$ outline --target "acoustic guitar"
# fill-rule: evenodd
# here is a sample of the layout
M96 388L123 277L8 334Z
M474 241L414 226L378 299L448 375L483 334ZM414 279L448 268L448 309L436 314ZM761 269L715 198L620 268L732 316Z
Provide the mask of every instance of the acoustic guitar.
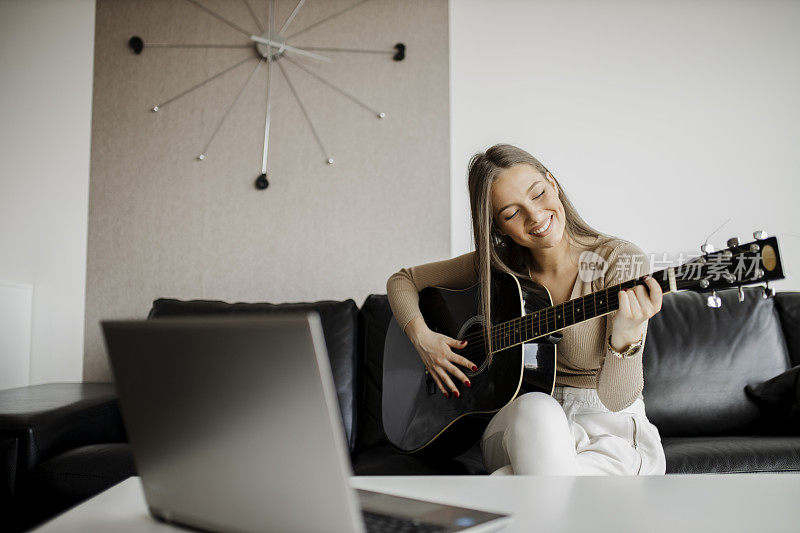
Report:
M489 365L480 300L479 282L463 291L431 286L420 291L419 306L426 324L434 331L468 343L464 349L453 351L469 358L478 368L476 372L461 368L471 383L471 389L461 388L460 399L446 399L426 370L418 353L395 319L391 319L384 346L382 396L383 427L390 443L400 452L439 458L456 456L472 447L480 437L492 416L521 393L530 392L553 394L557 352L556 344L563 329L618 310L618 292L644 283L644 276L553 306L548 292L544 297L526 299L519 279L507 273L494 273L492 277L492 336L493 358ZM677 267L671 267L651 274L665 294L682 290L709 292L708 303L709 307L720 307L721 301L714 291L739 286L739 296L743 298L742 286L766 282L764 297L771 297L775 292L767 283L784 277L776 238L756 231L754 241L741 245L735 238L728 241L728 249L709 252Z

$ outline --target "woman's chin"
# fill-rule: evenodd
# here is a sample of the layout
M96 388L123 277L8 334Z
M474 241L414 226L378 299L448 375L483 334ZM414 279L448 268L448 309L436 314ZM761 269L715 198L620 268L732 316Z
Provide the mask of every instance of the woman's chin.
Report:
M563 234L563 230L559 228L553 228L544 235L542 236L529 235L528 246L530 248L551 248L556 246L561 242Z

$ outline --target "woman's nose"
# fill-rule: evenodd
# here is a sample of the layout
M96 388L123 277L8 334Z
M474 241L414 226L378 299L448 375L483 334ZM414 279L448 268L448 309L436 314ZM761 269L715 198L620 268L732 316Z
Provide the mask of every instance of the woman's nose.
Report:
M545 216L544 211L541 207L534 206L527 202L524 208L527 217L530 221L538 223L538 222L542 222Z

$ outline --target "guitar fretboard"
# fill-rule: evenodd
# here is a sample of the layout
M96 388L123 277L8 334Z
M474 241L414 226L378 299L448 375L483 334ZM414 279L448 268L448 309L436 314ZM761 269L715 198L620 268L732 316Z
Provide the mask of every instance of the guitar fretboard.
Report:
M554 306L541 309L533 313L493 326L492 331L493 351L499 351L521 343L529 342L534 339L546 336L573 325L613 312L619 308L618 294L620 290L625 290L645 283L643 276L601 290L597 292L573 299ZM653 278L659 283L664 293L668 293L669 285L666 273L667 269L652 274Z

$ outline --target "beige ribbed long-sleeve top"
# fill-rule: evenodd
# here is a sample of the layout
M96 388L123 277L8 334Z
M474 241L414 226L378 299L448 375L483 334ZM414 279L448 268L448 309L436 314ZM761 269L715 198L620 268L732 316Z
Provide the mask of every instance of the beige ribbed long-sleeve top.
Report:
M563 337L557 346L556 384L580 388L596 388L600 399L609 410L618 411L625 408L641 396L643 385L642 347L633 357L622 359L609 354L605 340L609 337L615 312L561 330ZM402 330L412 319L422 316L419 307L419 291L428 286L437 286L455 289L466 288L478 282L478 275L475 269L475 251L450 259L401 269L387 280L387 295L394 315ZM649 261L642 250L630 242L614 237L600 237L587 247L605 260L606 270L594 279L588 279L583 275L578 275L571 292L570 299L574 299L649 273Z

